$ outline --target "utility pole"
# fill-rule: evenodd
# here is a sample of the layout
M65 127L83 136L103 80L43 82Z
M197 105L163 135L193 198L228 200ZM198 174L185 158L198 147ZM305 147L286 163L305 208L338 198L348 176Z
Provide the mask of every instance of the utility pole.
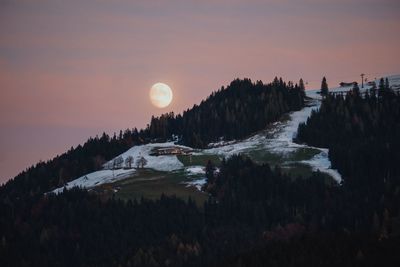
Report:
M361 88L364 88L364 78L365 74L363 73L360 75L362 80L362 84Z

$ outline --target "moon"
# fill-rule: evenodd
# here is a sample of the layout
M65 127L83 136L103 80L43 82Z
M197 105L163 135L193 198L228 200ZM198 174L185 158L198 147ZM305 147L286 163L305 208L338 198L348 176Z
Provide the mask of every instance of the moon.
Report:
M168 106L169 106L172 101L173 97L173 94L171 89L167 84L161 83L156 83L151 87L149 95L151 102L153 105L159 108L164 108Z

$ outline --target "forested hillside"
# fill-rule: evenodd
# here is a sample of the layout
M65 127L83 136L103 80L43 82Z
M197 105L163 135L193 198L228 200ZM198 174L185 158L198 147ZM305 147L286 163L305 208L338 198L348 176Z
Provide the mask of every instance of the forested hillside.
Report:
M382 227L382 221L393 219L396 225L396 231L399 231L400 191L400 168L399 164L400 156L400 94L383 87L377 92L373 90L362 96L357 88L344 96L339 95L335 96L329 95L323 100L320 110L312 114L307 123L299 126L298 140L314 146L321 146L329 148L329 156L334 168L337 168L343 177L343 187L346 195L345 199L350 210L360 215L359 219L353 220L351 224L356 229L368 227L366 222L373 222L375 229ZM387 235L388 229L381 229L383 235Z
M40 162L35 165L30 167L23 171L14 178L10 180L0 187L0 195L6 195L11 198L19 197L23 195L31 195L42 194L51 190L57 187L62 186L67 182L86 173L102 168L102 164L128 149L132 146L145 143L142 136L145 136L145 132L141 130L139 133L136 129L123 131L117 136L110 137L105 133L100 137L90 138L83 144L71 149L63 154L45 162Z
M211 94L208 98L192 108L176 116L172 113L165 114L157 118L153 117L149 127L150 137L166 139L171 137L172 133L182 137L182 144L197 148L202 148L211 142L218 141L220 137L225 140L240 139L264 128L270 123L278 120L283 114L287 112L301 109L304 105L304 99L305 95L303 82L301 79L298 85L290 82L286 83L280 79L276 78L271 84L264 84L260 81L254 83L249 79L241 80L237 79L231 82L230 85Z
M265 85L260 81L254 84L249 79L235 80L227 87L215 92L199 105L197 105L180 115L176 116L172 113L163 115L159 118L153 118L147 128L139 131L135 128L131 130L120 131L119 135L111 137L105 134L100 137L90 138L84 145L80 145L59 156L46 162L41 162L22 172L0 188L0 194L4 193L10 197L29 194L41 194L62 186L67 182L87 173L100 169L102 164L134 146L151 142L154 140L165 141L175 135L179 135L184 144L196 147L202 147L222 136L226 139L241 138L265 127L270 123L276 121L283 113L301 108L304 103L304 86L302 79L298 85L275 78L271 84Z
M161 196L157 201L142 200L126 202L114 199L101 200L95 195L76 189L58 195L30 196L12 201L6 197L0 199L0 236L1 240L0 261L3 266L236 266L382 266L399 266L400 257L396 250L400 244L400 237L393 234L393 217L385 217L376 225L373 220L365 223L371 227L354 229L350 221L361 220L360 214L347 203L345 189L334 184L325 183L322 175L317 173L308 179L294 179L285 175L278 169L273 170L267 165L257 165L248 159L240 156L235 156L222 163L220 172L215 172L211 162L207 169L208 183L205 188L213 195L201 208L189 201ZM382 229L387 229L386 236L382 236Z

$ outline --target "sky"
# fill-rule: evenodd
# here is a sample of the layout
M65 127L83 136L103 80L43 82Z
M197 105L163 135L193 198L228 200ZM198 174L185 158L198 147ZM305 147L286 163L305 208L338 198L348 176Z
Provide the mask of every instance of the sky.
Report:
M115 0L111 1L103 0L0 0L0 184L40 160L47 160L86 140L90 136L106 132L111 134L122 129L146 126L152 116L171 111L178 113L189 108L235 78L247 78L269 82L276 76L297 82L301 77L308 83L307 88L317 88L325 75L330 87L336 87L338 82L358 80L360 72L370 79L386 75L400 73L400 1L396 0L215 0L192 1L188 0ZM152 106L148 96L151 86L157 82L167 83L174 91L174 100L168 108L158 109Z

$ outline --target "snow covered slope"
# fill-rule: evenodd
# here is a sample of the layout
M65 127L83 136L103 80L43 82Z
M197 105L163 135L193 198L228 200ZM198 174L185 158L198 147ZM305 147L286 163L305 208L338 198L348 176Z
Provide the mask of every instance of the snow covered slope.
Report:
M159 148L174 147L178 147L186 149L192 149L184 146L178 146L171 142L165 143L155 143L137 146L135 146L125 152L117 157L121 157L124 161L128 156L132 156L136 162L138 158L143 157L147 160L146 168L149 168L160 171L172 171L182 169L183 165L178 159L175 155L161 155L159 156L151 155L151 152L155 149ZM106 166L112 164L114 159L103 165Z
M254 150L258 150L262 149L274 154L285 157L291 153L294 153L301 148L306 148L319 150L320 152L311 159L298 161L298 163L307 164L315 171L320 171L328 174L334 178L337 182L341 182L341 177L337 170L332 169L328 157L328 153L327 149L313 147L305 145L294 143L292 139L296 137L298 126L299 124L305 122L310 115L312 111L318 109L320 105L320 100L314 99L308 103L308 106L299 111L290 113L290 118L286 121L274 123L272 128L264 132L255 135L245 140L238 142L215 148L204 150L203 153L211 154L215 154L227 157L241 153L246 154ZM289 163L297 163L293 161Z
M147 162L145 167L159 171L172 171L182 169L184 166L175 155L155 156L151 154L154 149L166 147L178 147L186 149L191 149L183 146L177 146L172 142L168 142L166 143L155 143L137 146L135 146L125 152L112 160L104 164L104 169L102 170L87 174L68 183L63 187L58 188L52 192L58 193L62 191L64 187L68 189L73 187L92 188L106 183L110 183L130 177L135 173L136 169L122 169L122 168L114 170L109 169L108 166L113 166L113 161L118 158L122 157L122 166L126 167L125 164L126 157L132 156L134 161L133 166L135 166L135 162L141 157L145 158Z
M88 188L92 188L102 184L114 182L128 177L132 175L136 171L133 169L126 170L122 169L118 169L116 170L102 170L90 173L76 179L66 184L65 187L66 189L70 189L74 187ZM53 191L55 193L59 193L63 191L64 187L61 187Z
M331 164L328 155L328 149L324 148L320 148L294 143L293 140L296 136L299 124L306 122L312 111L319 109L321 102L321 95L317 93L320 90L306 90L307 97L313 98L303 110L290 113L290 119L282 122L274 123L272 128L264 132L255 135L239 142L230 142L222 146L204 150L202 153L215 154L227 157L240 153L246 154L253 150L257 150L261 148L272 153L282 156L288 155L295 152L300 149L312 149L321 151L310 159L306 160L300 160L298 163L308 164L314 171L320 171L329 175L340 183L342 179L340 173L336 170L331 168ZM390 86L394 89L400 88L400 75L388 76ZM329 89L332 92L346 92L351 90L353 86L339 87ZM365 85L361 92L371 88L373 86ZM374 82L379 85L379 78Z

